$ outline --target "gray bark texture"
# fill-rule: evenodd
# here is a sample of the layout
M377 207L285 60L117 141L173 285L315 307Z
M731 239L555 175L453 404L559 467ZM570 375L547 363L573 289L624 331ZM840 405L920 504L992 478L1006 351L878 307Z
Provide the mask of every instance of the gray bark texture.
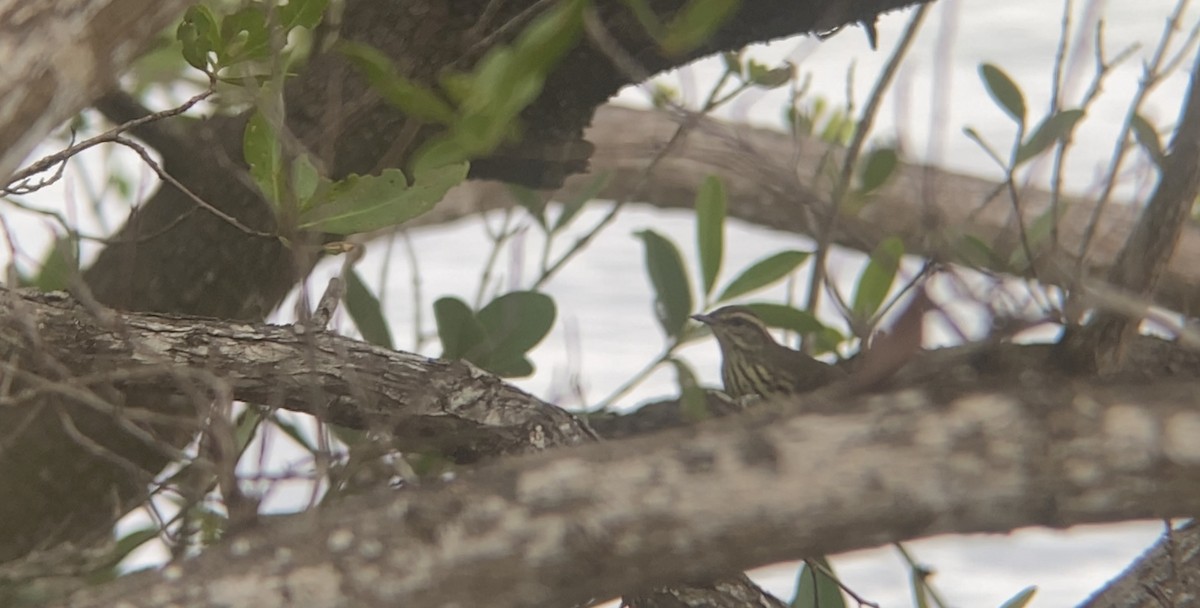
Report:
M471 405L496 382L470 368L362 347L333 335L299 340L292 328L132 314L97 320L92 312L53 297L10 295L11 317L27 319L23 326L45 327L38 341L11 329L5 342L25 345L7 353L8 360L55 359L61 371L92 380L120 377L150 394L178 392L171 369L203 369L229 382L231 398L258 398L278 392L320 392L336 395L371 370L390 369L361 390L377 397L373 406L354 400L329 405L330 415L363 422L389 410L397 420L426 416L469 428L509 428L531 451L435 484L347 499L314 512L262 519L196 559L155 572L124 578L106 590L82 592L68 606L237 606L282 605L301 597L305 606L566 605L677 581L703 580L757 565L944 533L1003 532L1030 525L1058 527L1132 519L1185 517L1200 508L1200 449L1195 354L1168 350L1182 372L1180 379L1122 379L1104 383L1073 382L1053 370L1054 350L1010 347L940 352L892 380L896 385L876 394L858 395L856 377L800 399L764 404L750 412L652 436L541 451L534 448L583 442L586 434L572 417L527 395L500 387L501 411L475 416ZM238 372L275 368L285 359L303 362L279 373L299 376L281 387L279 376ZM428 384L450 387L437 405L428 402ZM1022 358L1023 382L1013 385L1010 368ZM72 354L82 340L96 356L90 360ZM306 411L302 396L281 401ZM50 328L74 328L60 339ZM87 389L69 382L57 392ZM1029 371L1040 354L1043 373ZM929 373L947 379L933 385ZM1147 339L1144 349L1163 348Z
M79 596L68 605L531 605L562 605L637 591L636 606L747 606L773 601L733 572L749 566L933 534L1195 514L1197 423L1192 355L1160 342L1144 342L1130 354L1144 374L1099 384L1057 374L1053 349L1008 347L929 355L933 365L914 365L876 396L842 389L658 437L597 444L583 422L466 365L386 352L305 328L256 325L313 262L202 210L167 186L137 211L84 277L81 301L6 292L1 314L6 408L0 408L1 563L84 545L105 537L113 520L144 498L148 481L202 430L211 433L212 404L240 398L305 412L351 427L385 433L411 449L439 449L461 464L510 457L444 484L350 500L319 512L262 521L194 561ZM0 47L12 52L0 96L0 173L6 174L54 126L110 87L123 67L187 2L63 1L0 3ZM631 79L602 52L585 44L571 53L527 115L523 141L473 164L472 176L553 189L589 165L628 173L642 169L668 123L642 129L619 110L604 110L584 139L595 108ZM315 56L286 90L289 130L337 176L398 165L429 134L380 100L338 56ZM666 205L691 203L697 168L708 164L746 179L728 181L734 214L782 229L809 232L829 194L797 183L789 168L760 163L761 158L791 158L796 142L743 129L735 136L706 121L673 164L656 173L643 197ZM417 81L430 82L448 65L468 65L480 56L480 15L499 28L534 3L348 0L339 36L380 48ZM135 133L156 146L169 173L202 198L255 230L272 231L272 215L246 180L239 154L243 117L216 117L188 127L147 125ZM840 27L913 2L789 0L747 3L708 45L685 57L661 57L619 2L596 5L607 31L650 72L755 41ZM931 171L918 167L890 185L863 219L843 223L834 240L867 249L883 235L878 220L917 241L928 224L894 227L895 219L941 217L934 225L969 225L1012 245L1012 219L994 205L981 213L941 206L913 211L903 189L927 185ZM1195 302L1188 264L1175 264L1161 283L1168 304ZM96 103L112 119L135 119L141 111L115 93ZM1131 221L1109 218L1100 234L1124 235ZM478 210L447 205L424 221ZM1175 256L1198 244L1188 227ZM746 146L791 146L776 156ZM987 185L963 179L973 198ZM680 3L651 2L664 14ZM108 307L163 315L115 314ZM1037 198L1020 212L1038 215ZM662 586L696 580L696 587Z

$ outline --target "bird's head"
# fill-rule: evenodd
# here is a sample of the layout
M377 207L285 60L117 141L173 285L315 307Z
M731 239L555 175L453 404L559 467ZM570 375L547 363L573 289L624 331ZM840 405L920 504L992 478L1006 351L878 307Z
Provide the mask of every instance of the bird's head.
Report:
M707 314L693 314L692 318L709 326L724 351L761 352L777 344L761 320L746 306L726 306Z

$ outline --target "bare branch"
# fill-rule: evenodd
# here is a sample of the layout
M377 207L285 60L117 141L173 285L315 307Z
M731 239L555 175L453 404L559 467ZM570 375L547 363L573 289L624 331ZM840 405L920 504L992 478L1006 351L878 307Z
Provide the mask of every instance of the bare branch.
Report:
M121 579L106 592L79 596L72 607L113 605L248 606L281 603L300 595L363 606L428 605L562 605L683 580L697 580L767 563L879 545L886 542L946 533L1002 532L1029 525L1064 526L1135 519L1186 516L1200 508L1200 488L1191 482L1200 474L1200 392L1195 382L1097 387L1032 381L1022 385L949 397L914 391L853 399L822 392L760 412L664 434L508 460L442 485L380 494L313 513L270 520L164 576L152 572ZM800 413L809 408L840 414Z

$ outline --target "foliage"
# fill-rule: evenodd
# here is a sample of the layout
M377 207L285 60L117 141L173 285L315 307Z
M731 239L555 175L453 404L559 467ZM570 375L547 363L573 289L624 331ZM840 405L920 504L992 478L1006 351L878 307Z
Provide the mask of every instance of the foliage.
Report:
M530 291L520 291L501 295L476 312L460 299L452 297L441 297L434 305L438 331L443 347L442 357L448 359L465 359L486 370L503 377L518 377L531 375L535 369L526 354L543 339L552 327L556 313L554 301L544 294Z
M549 73L581 38L586 1L560 1L531 21L510 44L493 46L473 67L440 73L433 83L407 76L376 48L343 42L337 47L384 98L417 124L438 128L437 134L412 152L403 167L333 180L313 156L282 138L281 83L306 50L289 42L289 36L317 26L329 0L245 3L229 13L202 4L191 7L175 32L183 60L253 107L243 135L243 152L251 180L273 205L283 234L301 230L344 236L393 227L425 213L468 174L471 161L521 137L521 112L541 93ZM816 295L827 289L816 266L830 249L827 243L774 252L730 274L725 226L731 204L722 181L710 175L699 188L695 201L695 269L672 238L650 227L635 233L654 298L652 312L664 336L663 352L602 405L610 405L651 371L668 364L674 372L684 414L693 421L707 417L704 389L679 349L703 337L706 330L688 321L692 314L737 301L784 282L810 284L808 303L761 301L747 303L768 325L803 336L811 353L845 352L852 338L821 320L829 317ZM512 227L512 212L492 239L493 249L473 303L452 294L438 298L432 308L443 359L461 359L502 377L524 377L535 372L530 353L546 337L558 318L558 303L540 288L605 225L603 221L556 259L552 255L588 203L603 191L611 177L599 174L575 196L551 206L548 196L513 185L509 190L527 223ZM1039 117L1032 109L1020 84L996 64L979 66L982 87L1018 132L1005 153L972 128L963 129L1002 169L1008 186L1016 186L1017 172L1054 149L1063 151L1088 109L1055 107ZM846 146L867 126L848 108L832 109L828 101L805 94L792 63L768 66L738 52L723 53L724 72L702 110L707 112L750 88L770 89L793 85L785 115L791 132ZM881 238L856 280L849 302L835 302L856 338L865 338L880 325L907 286L898 285L906 249L900 235ZM689 0L668 18L658 17L644 0L624 0L664 53L677 55L703 48L713 33L738 6L737 0ZM215 543L229 523L227 514L213 501L177 500L178 520L136 530L118 538L111 562L171 529L185 531L176 541L185 550ZM1032 249L1051 237L1062 212L1051 208L1021 229L1022 248L998 252L974 234L953 235L947 248L958 263L1021 272L1033 263ZM834 206L836 214L852 216L867 207L896 174L902 156L897 146L871 144L853 169L853 181ZM247 406L234 421L238 457L267 429L279 432L320 462L331 453L325 428L316 434L266 408ZM537 279L498 294L488 279L497 251L529 225L545 236ZM395 347L389 326L395 315L353 269L347 273L346 311L366 341L386 349ZM79 239L73 235L57 239L35 275L21 280L41 289L64 289L79 270ZM845 603L828 561L801 569L793 606L839 606ZM1128 125L1133 142L1160 167L1166 153L1158 127L1134 110ZM915 605L939 604L928 586L928 572L912 567ZM1036 590L1028 587L1002 605L1017 608L1028 604ZM655 95L655 104L665 108L679 102L665 85ZM333 433L353 452L362 438L336 429ZM186 462L167 486L196 471ZM436 455L411 455L411 462L436 462ZM107 568L99 576L116 576L117 568ZM427 473L438 466L413 467Z

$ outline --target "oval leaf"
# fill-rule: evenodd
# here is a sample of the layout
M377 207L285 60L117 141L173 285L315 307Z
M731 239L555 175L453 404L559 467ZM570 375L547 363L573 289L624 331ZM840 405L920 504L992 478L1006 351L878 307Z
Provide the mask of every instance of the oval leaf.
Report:
M726 287L718 298L718 302L728 301L739 296L768 286L780 280L792 272L807 260L812 253L792 250L778 253L758 261L745 270Z
M655 305L656 315L667 336L677 338L681 335L692 309L692 298L689 281L678 249L671 241L650 229L635 234L643 240L645 251L645 262L652 286L655 292Z
M295 27L314 28L321 20L329 0L290 0L287 4L278 8L278 19L283 27L290 30Z
M371 84L387 101L401 110L406 114L423 122L439 124L452 124L456 119L456 111L435 92L398 74L387 56L371 46L348 42L340 42L337 49L348 58Z
M984 63L979 68L980 75L990 96L1021 126L1025 123L1027 110L1022 92L1014 81L1000 68L992 64Z
M899 267L904 251L903 243L896 237L888 237L871 253L871 258L859 279L852 308L855 315L860 319L868 319L878 311L890 291Z
M32 282L32 286L41 291L58 291L67 289L72 278L79 275L79 252L77 242L69 237L59 237L55 241L43 262L40 270Z
M396 225L426 212L442 199L447 191L465 179L469 165L462 163L424 169L416 172L414 183L410 187L404 174L399 169L385 169L380 176L363 176L353 175L318 190L310 207L301 214L300 228L339 234L361 233Z
M1135 114L1131 122L1132 127L1135 139L1157 165L1161 167L1165 158L1165 154L1162 145L1158 131L1149 121L1139 114Z
M1029 586L1019 592L1011 598L1003 603L999 608L1025 608L1033 598L1038 588L1035 586Z
M861 176L861 190L864 194L872 192L882 186L893 173L898 161L898 156L894 148L881 148L872 151L866 159Z
M372 344L390 349L394 349L389 327L383 314L379 300L366 286L357 272L351 270L346 276L347 286L345 296L346 307L349 315L366 341Z
M663 50L670 55L678 55L689 51L709 40L718 27L729 17L739 4L739 0L692 0L679 11L671 22L667 24L665 33L660 41Z
M442 359L467 359L486 349L486 335L482 325L467 304L458 298L450 297L443 297L434 302L434 311L439 337L443 347Z
M556 308L553 299L542 293L527 291L518 291L499 296L478 312L477 317L488 336L492 358L511 358L510 355L523 355L539 343L549 332L553 325L556 315Z
M816 334L825 330L826 326L809 312L788 305L773 303L752 303L746 305L760 318L767 327L782 329L795 332L802 335Z
M282 152L273 128L261 112L257 110L249 119L245 128L243 138L243 156L249 167L249 172L253 180L271 204L278 205L283 199L283 187Z
M471 361L482 368L502 378L517 378L531 376L535 370L531 361L522 354L512 354L505 356L493 354L481 362Z
M702 273L704 295L711 294L722 265L723 251L724 222L726 214L726 197L721 181L714 176L709 175L699 190L695 205L697 221L697 243Z
M506 184L509 193L512 198L533 217L540 227L545 231L547 227L545 216L545 209L547 202L540 194L526 187L515 184Z
M586 203L594 199L611 181L612 173L608 171L601 171L581 189L568 200L563 202L561 211L553 225L552 232L556 232L570 223Z
M800 570L795 595L790 605L794 608L845 608L845 601L840 586L824 572L812 569L806 562ZM833 572L830 563L823 557L812 560L818 563L829 572Z
M1076 124L1084 116L1084 111L1077 109L1060 111L1046 118L1035 128L1033 133L1019 148L1016 160L1018 165L1040 154L1056 142L1068 137L1073 130Z

